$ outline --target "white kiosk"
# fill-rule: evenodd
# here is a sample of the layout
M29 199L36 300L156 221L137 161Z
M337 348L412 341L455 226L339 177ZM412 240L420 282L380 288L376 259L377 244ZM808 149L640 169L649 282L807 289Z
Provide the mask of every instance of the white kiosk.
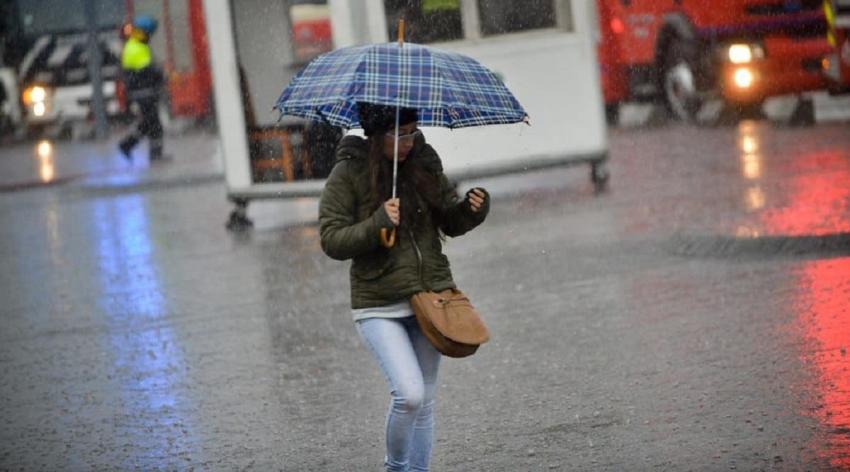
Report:
M596 53L598 31L594 0L536 0L514 1L441 0L436 8L427 9L428 0L420 0L421 11L407 11L409 3L396 0L330 0L325 7L333 34L334 48L391 40L395 18L404 14L412 42L417 42L417 35L437 47L457 51L473 57L499 75L528 112L531 123L457 129L425 128L427 139L441 155L447 175L455 181L556 166L588 164L591 178L599 191L604 188L609 176L605 166L608 148ZM271 107L297 70L305 64L294 59L288 2L281 0L205 0L216 104L229 197L236 205L227 226L234 228L252 224L245 215L248 202L253 199L319 196L326 174L310 172L320 156L311 156L302 138L305 122L295 119L278 120Z

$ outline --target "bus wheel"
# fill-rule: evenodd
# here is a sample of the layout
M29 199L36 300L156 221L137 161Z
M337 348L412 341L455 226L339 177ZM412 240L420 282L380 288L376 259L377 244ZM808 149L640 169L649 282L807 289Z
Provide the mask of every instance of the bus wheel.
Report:
M668 49L664 59L662 81L665 104L668 109L675 117L684 121L694 121L703 104L702 94L699 90L697 84L698 80L696 63L697 59L697 47L693 43L675 39Z

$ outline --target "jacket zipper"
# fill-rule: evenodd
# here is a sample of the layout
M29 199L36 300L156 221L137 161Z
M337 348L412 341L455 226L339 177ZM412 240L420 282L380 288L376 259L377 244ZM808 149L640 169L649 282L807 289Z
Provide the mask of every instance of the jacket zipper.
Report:
M411 241L416 253L418 264L418 271L421 285L425 291L430 291L430 290L425 283L424 279L423 270L423 259L422 254L417 244L412 230L408 227L408 233L410 237Z

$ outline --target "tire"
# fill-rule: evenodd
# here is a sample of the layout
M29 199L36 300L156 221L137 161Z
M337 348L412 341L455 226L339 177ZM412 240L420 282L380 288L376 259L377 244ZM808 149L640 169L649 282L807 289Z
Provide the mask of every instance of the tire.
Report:
M704 91L700 89L699 48L694 42L675 38L669 46L664 56L661 78L661 86L665 106L672 116L686 122L694 122L704 102Z

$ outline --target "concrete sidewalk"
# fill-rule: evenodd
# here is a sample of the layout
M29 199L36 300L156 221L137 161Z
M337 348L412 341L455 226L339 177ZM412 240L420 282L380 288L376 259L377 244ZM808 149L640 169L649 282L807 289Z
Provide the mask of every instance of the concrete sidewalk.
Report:
M219 137L206 130L193 130L186 134L165 137L166 154L171 158L161 162L149 162L147 155L147 145L143 143L134 150L132 161L127 161L116 146L122 135L116 134L104 141L43 140L14 143L3 147L0 151L0 193L57 185L71 184L94 190L134 190L220 181L224 179L223 160L218 146Z

